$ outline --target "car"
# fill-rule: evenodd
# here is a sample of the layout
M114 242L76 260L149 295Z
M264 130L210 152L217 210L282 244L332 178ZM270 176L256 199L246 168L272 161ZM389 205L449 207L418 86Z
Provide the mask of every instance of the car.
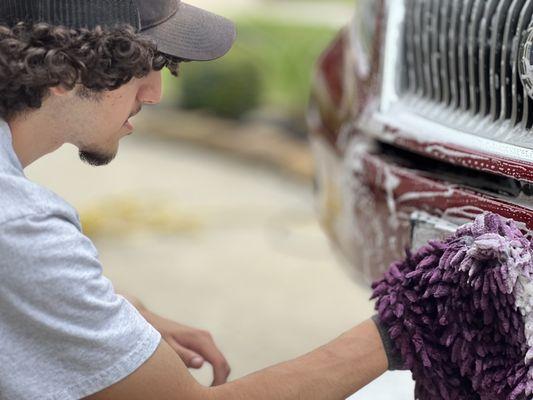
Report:
M406 248L421 244L426 240L443 236L484 211L490 211L515 220L527 231L533 227L533 10L532 0L358 0L352 22L343 28L318 61L308 113L311 143L316 162L316 193L321 222L332 240L346 257L357 276L369 282L381 276L391 262L403 256Z
M494 212L514 220L529 236L533 223L533 0L358 0L353 20L342 29L318 60L308 113L309 136L316 163L316 198L321 222L331 240L344 256L355 279L369 284L381 276L392 261L402 258L407 248L416 248L431 239L441 238L483 212Z

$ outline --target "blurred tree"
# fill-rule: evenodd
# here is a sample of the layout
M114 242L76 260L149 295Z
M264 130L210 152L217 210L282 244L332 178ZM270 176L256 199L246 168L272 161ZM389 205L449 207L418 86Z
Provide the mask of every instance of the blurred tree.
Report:
M234 57L210 63L200 63L183 66L183 78L181 96L181 106L186 109L202 109L223 117L239 118L259 105L260 101L261 85L259 73L254 63L242 57Z

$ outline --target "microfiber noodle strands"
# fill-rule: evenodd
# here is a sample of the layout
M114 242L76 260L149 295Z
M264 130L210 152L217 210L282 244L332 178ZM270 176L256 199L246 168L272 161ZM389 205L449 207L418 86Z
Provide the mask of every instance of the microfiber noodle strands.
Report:
M383 325L387 328L396 348L416 381L415 396L417 400L533 400L533 268L532 245L512 221L489 213L481 215L473 222L459 228L454 235L443 241L433 241L413 253L408 252L404 261L393 263L383 279L373 284L376 307Z

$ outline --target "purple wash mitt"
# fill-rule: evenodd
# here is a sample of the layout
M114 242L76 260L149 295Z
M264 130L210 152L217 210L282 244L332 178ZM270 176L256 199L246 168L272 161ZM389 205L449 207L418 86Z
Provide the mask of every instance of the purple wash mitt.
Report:
M473 222L459 228L454 235L443 241L433 241L413 253L409 252L405 260L393 263L383 279L373 284L374 294L381 324L387 329L396 350L404 362L405 368L410 369L416 382L415 397L420 400L528 400L533 399L533 256L532 245L512 221L493 214L482 214Z

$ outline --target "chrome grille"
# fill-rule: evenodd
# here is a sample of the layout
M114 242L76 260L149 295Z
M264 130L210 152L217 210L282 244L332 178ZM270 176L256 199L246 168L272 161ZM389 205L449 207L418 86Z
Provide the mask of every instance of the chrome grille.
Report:
M490 118L494 121L505 120L528 129L533 126L533 102L522 85L518 68L520 50L528 31L533 25L533 0L405 0L406 8L404 31L404 49L403 56L405 91L419 98L424 98L444 105L450 108Z

